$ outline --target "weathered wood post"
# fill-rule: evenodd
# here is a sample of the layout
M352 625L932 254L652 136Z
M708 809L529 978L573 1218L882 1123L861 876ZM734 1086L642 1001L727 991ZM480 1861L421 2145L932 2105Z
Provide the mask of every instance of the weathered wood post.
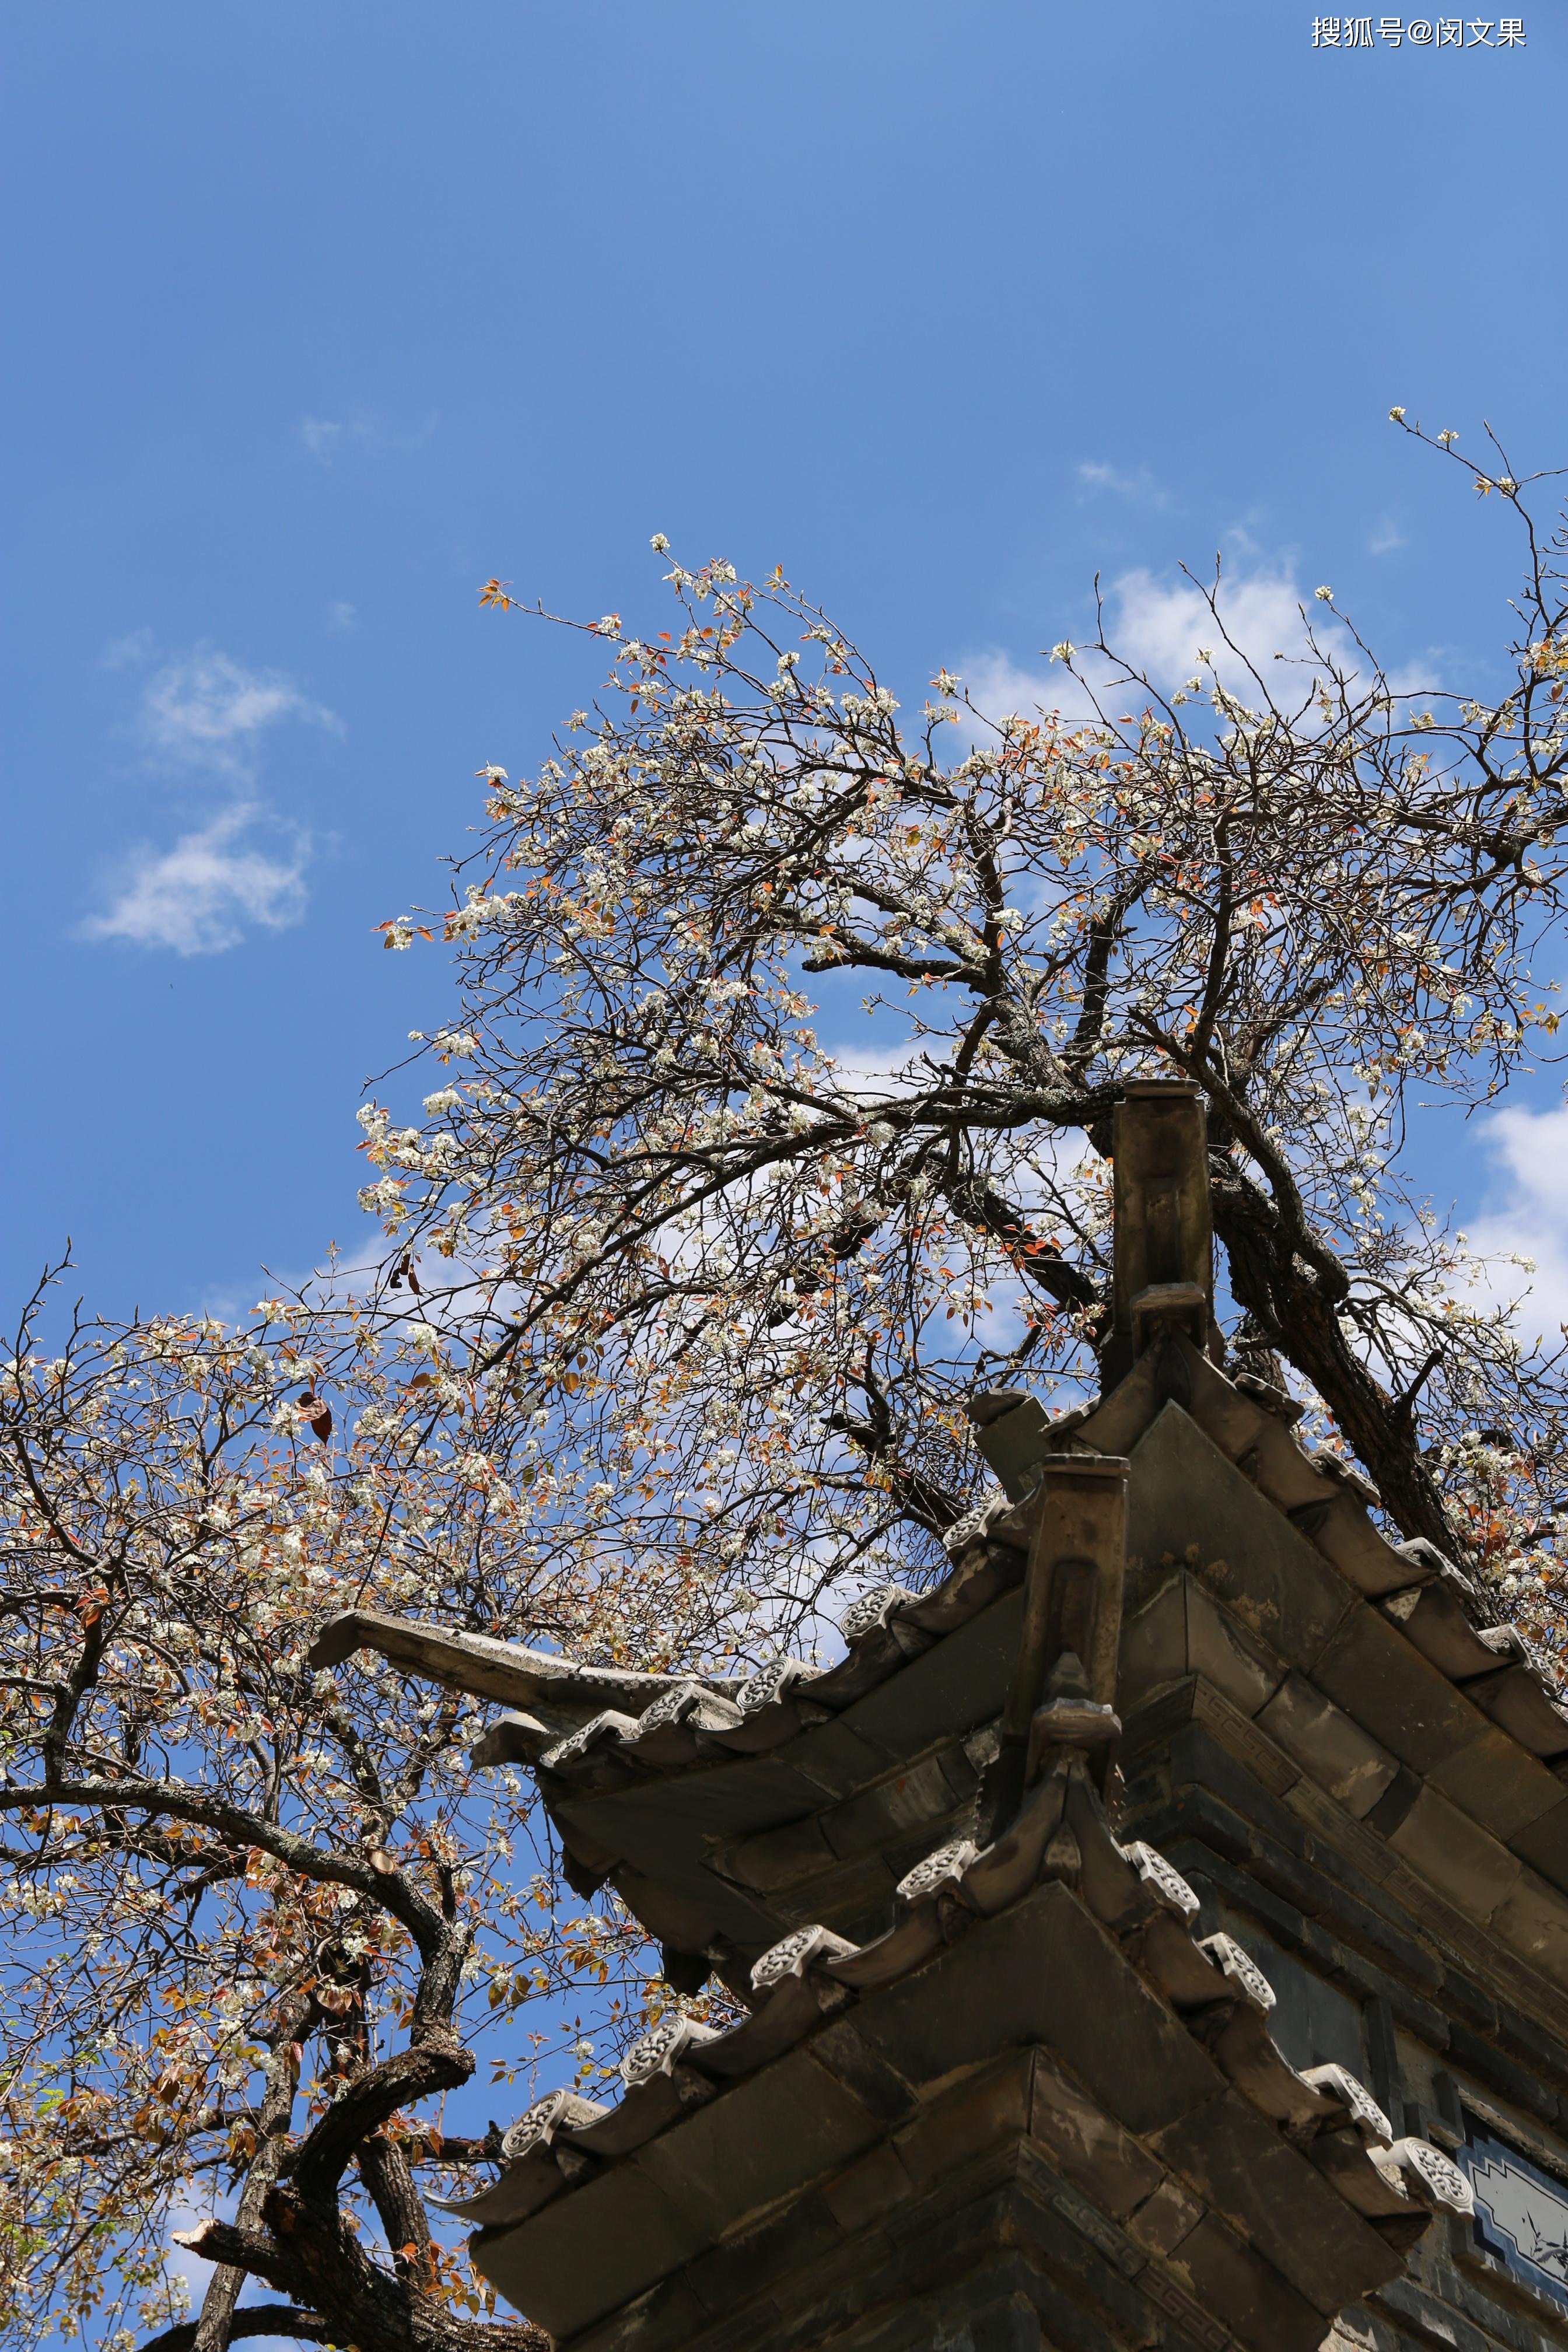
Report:
M1037 1509L1028 1559L1019 1643L1002 1718L999 1753L988 1769L981 1808L981 1835L998 1836L1016 1813L1025 1790L1057 1745L1087 1746L1095 1783L1104 1790L1119 1726L1114 1716L1125 1561L1127 1459L1086 1454L1048 1455L1042 1465Z
M1116 1386L1161 1328L1182 1328L1202 1350L1218 1355L1218 1336L1213 1314L1214 1274L1205 1103L1196 1084L1177 1078L1130 1081L1113 1112L1113 1315L1101 1359L1102 1393Z
M1113 1109L1113 1263L1111 1326L1100 1350L1101 1395L1118 1387L1147 1347L1169 1328L1181 1330L1216 1361L1224 1352L1213 1309L1214 1269L1205 1102L1196 1084L1180 1079L1131 1080ZM1015 1501L1034 1491L1043 1461L1064 1438L1037 1400L1016 1390L976 1393L966 1407L980 1451Z

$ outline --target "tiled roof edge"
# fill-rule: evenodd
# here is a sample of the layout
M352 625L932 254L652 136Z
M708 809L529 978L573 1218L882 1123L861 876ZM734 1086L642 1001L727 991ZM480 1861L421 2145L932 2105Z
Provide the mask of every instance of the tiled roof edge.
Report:
M1194 1936L1199 1898L1154 1848L1115 1841L1089 1776L1080 1769L1044 1779L1007 1833L982 1852L966 1840L942 1846L900 1882L891 1929L862 1948L819 1926L800 1927L762 1957L751 1972L760 2004L746 2020L718 2034L676 2012L662 2018L622 2060L623 2096L608 2108L560 2090L535 2101L505 2137L506 2170L478 2196L444 2201L444 2210L489 2230L515 2223L652 2141L733 2082L765 2068L857 2000L918 1971L965 1932L1006 1911L1045 1880L1064 1879L1144 1979L1205 2048L1224 2076L1371 2224L1404 2249L1435 2211L1470 2212L1469 2185L1445 2154L1415 2137L1395 2140L1386 2116L1348 2071L1331 2064L1299 2073L1280 2053L1265 2021L1275 1995L1255 1963L1228 1935Z
M1354 1467L1332 1454L1305 1450L1292 1432L1299 1410L1286 1395L1246 1376L1234 1383L1180 1334L1147 1352L1112 1394L1062 1416L1042 1436L1047 1450L1127 1454L1168 1401L1176 1401L1215 1445L1342 1577L1519 1746L1543 1762L1568 1754L1568 1718L1525 1640L1513 1627L1487 1624L1475 1586L1427 1542L1389 1543L1367 1516L1380 1498ZM647 1676L648 1698L635 1714L616 1704L599 1707L563 1737L521 1717L495 1727L474 1752L477 1764L517 1758L579 1790L618 1779L615 1763L664 1774L733 1753L758 1753L780 1746L866 1695L1022 1579L1035 1505L995 1494L958 1522L946 1538L954 1568L930 1591L885 1583L857 1598L840 1622L847 1654L828 1670L782 1658L721 1696L714 1683ZM593 1669L554 1685L560 1698L591 1699Z

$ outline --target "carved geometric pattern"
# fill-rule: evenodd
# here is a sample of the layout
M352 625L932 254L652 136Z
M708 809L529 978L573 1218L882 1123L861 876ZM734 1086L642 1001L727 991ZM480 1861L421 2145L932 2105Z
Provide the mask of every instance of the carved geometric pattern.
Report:
M621 2060L619 2071L628 2089L662 2074L667 2074L691 2042L714 2039L714 2029L696 2023L676 2011L663 2016L628 2048Z
M1305 2071L1302 2078L1318 2092L1338 2100L1345 2108L1363 2137L1391 2144L1394 2135L1388 2116L1354 2076L1338 2063L1325 2063Z
M523 2155L542 2138L546 2137L563 2106L573 2095L565 2090L557 2090L536 2100L503 2136L502 2149L507 2158L514 2159Z
M1266 2012L1276 2005L1276 1996L1272 1988L1256 1964L1235 1939L1222 1932L1199 1940L1198 1948L1205 1951L1238 1991L1259 2011Z
M637 1718L639 1733L678 1725L689 1712L707 1696L702 1685L694 1681L684 1681L659 1696Z
M754 1963L750 1975L753 1989L765 1990L790 1975L803 1976L810 1959L842 1957L854 1951L858 1948L818 1924L799 1927L775 1944Z
M738 1703L743 1715L752 1715L778 1699L788 1685L811 1670L801 1661L787 1657L775 1660L749 1677L738 1692Z
M878 1586L857 1597L846 1609L838 1621L838 1630L847 1643L851 1643L882 1624L894 1607L914 1597L910 1589L896 1582L889 1582Z
M1142 1841L1135 1841L1119 1848L1122 1855L1136 1870L1144 1885L1170 1910L1184 1920L1195 1916L1200 1907L1200 1899L1181 1875L1156 1849Z
M946 1843L911 1868L898 1884L895 1890L897 1897L907 1903L914 1903L943 1885L961 1880L967 1865L977 1858L977 1849L971 1840L962 1839Z
M1474 2211L1474 2199L1469 2181L1444 2153L1421 2138L1406 2137L1394 2143L1390 2154L1406 2175L1414 2175L1420 2201L1447 2208L1465 2216Z
M617 1710L605 1710L596 1715L576 1730L545 1750L539 1761L549 1769L582 1759L597 1740L621 1725L626 1720Z

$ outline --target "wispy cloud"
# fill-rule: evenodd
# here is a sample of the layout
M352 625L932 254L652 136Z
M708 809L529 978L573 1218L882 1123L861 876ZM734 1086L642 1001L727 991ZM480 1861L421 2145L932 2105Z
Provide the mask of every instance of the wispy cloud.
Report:
M309 415L301 417L296 428L299 440L311 457L326 467L352 448L373 457L404 455L426 442L436 431L438 420L433 412L420 420L360 416L342 419L322 418Z
M1408 544L1405 535L1392 516L1384 515L1374 528L1367 541L1367 551L1374 556L1394 551Z
M348 631L355 626L357 619L357 608L353 603L343 600L335 600L327 605L326 626L334 631Z
M132 848L110 881L108 909L91 914L78 929L80 938L170 950L183 956L217 953L234 947L253 929L279 929L300 921L305 907L303 875L311 846L307 833L279 822L255 788L268 731L288 721L343 732L341 720L280 673L253 668L222 650L206 645L155 667L142 686L132 730L150 769L169 780L218 781L227 803L163 850L145 843ZM110 646L104 657L110 667L146 667L157 659L150 632L142 629ZM266 828L283 831L289 845L283 854L264 841Z
M1408 663L1390 668L1386 676L1389 688L1396 697L1420 698L1444 692L1445 653L1443 648L1432 647Z
M1135 500L1163 509L1170 504L1169 494L1159 487L1147 467L1139 467L1135 473L1123 472L1107 461L1085 460L1076 467L1077 478L1088 492L1107 492L1130 500Z
M142 626L111 641L105 648L100 658L104 668L115 669L142 665L152 658L153 651L153 631L148 627Z
M1311 592L1304 592L1288 568L1260 567L1223 580L1218 603L1225 631L1236 651L1215 644L1215 623L1205 595L1191 581L1158 581L1144 568L1124 574L1117 583L1112 641L1161 687L1172 689L1194 669L1202 648L1213 652L1221 677L1247 663L1265 674L1275 654L1303 656L1307 650L1300 607L1312 604ZM1320 641L1349 655L1354 648L1327 616L1318 620L1316 630Z
M1514 1320L1526 1345L1540 1339L1549 1348L1557 1344L1559 1326L1568 1322L1568 1108L1536 1113L1521 1107L1501 1109L1489 1118L1484 1133L1502 1179L1496 1205L1468 1226L1471 1245L1485 1257L1521 1255L1533 1262L1533 1272L1505 1265L1490 1270L1486 1290L1498 1300L1517 1300Z
M1199 651L1208 650L1222 680L1247 699L1248 664L1271 684L1273 656L1307 657L1301 605L1312 606L1311 592L1301 588L1289 565L1247 559L1220 585L1221 635L1203 592L1185 577L1160 579L1145 568L1132 569L1115 581L1108 602L1107 635L1125 661L1163 691L1172 692L1199 667ZM963 683L976 706L994 719L1009 712L1058 711L1068 724L1087 723L1095 714L1086 688L1058 664L1020 664L998 649L987 649L962 664ZM1314 617L1319 643L1353 667L1354 646L1330 614L1320 610ZM1092 680L1106 675L1103 661L1080 655L1077 665ZM1290 674L1299 696L1301 672Z
M254 671L220 651L204 649L160 669L143 689L139 729L153 759L183 767L203 767L228 776L247 777L253 772L259 738L266 730L290 718L341 732L341 723L332 712L310 701L289 679L276 673Z
M1088 724L1096 715L1089 696L1079 680L1060 667L1021 665L994 648L971 657L963 664L962 683L975 708L994 723L1012 714L1030 715L1037 711L1059 713L1066 725ZM960 711L960 727L969 736L977 732L972 720L966 725L967 713Z
M305 1295L321 1303L352 1304L369 1296L384 1277L386 1252L353 1257L331 1257L324 1265L268 1265L263 1270L266 1298ZM195 1310L234 1330L253 1320L263 1306L254 1268L241 1278L216 1282L202 1292ZM449 1282L455 1271L478 1279L480 1259L439 1260L436 1272L429 1272L425 1259L416 1255L412 1263L422 1287L419 1294L402 1294L407 1303L400 1308L397 1293L384 1302L395 1324L425 1316L431 1287Z
M299 922L305 908L303 869L310 847L307 836L297 836L289 863L266 855L252 837L267 814L254 803L239 802L205 826L184 835L165 853L143 846L132 853L109 910L83 923L86 938L172 950L182 956L216 953L238 945L251 926L277 930Z
M909 1091L929 1081L930 1073L911 1065L915 1042L908 1040L903 1050L900 1049L889 1021L880 1024L885 1038L880 1047L858 1044L834 1043L829 1049L837 1067L837 1091L853 1099L875 1100Z

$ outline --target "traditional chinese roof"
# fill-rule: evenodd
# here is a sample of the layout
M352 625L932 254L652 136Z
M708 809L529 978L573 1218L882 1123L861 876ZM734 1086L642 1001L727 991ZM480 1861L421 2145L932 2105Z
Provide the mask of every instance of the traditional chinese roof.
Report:
M1218 1366L1203 1113L1192 1087L1135 1087L1115 1115L1115 1297L1100 1399L1056 1420L1013 1394L974 1400L978 1442L1004 1487L947 1536L952 1568L931 1590L887 1584L859 1597L842 1621L845 1654L826 1669L786 1658L743 1680L629 1674L355 1612L329 1622L311 1654L325 1665L364 1647L504 1706L473 1758L532 1769L576 1887L611 1884L665 1949L666 1975L692 1990L715 1969L750 2013L722 2034L671 2014L629 2053L615 2106L553 2092L513 2126L501 2179L454 2210L479 2225L474 2259L507 2296L582 2352L768 2352L839 2338L849 2279L931 2315L938 2285L888 2248L971 2217L969 2178L1008 2179L1071 2222L1068 2267L1102 2260L1099 2308L1123 2299L1126 2341L1177 2339L1227 2352L1316 2352L1331 2317L1394 2274L1435 2206L1468 2210L1466 2182L1425 2140L1402 2138L1342 2067L1293 2068L1268 2033L1269 1984L1231 1937L1196 1934L1197 1896L1149 1844L1117 1841L1116 1739L1130 1780L1164 1758L1189 1720L1363 1885L1369 1933L1416 1957L1425 1997L1471 2016L1484 1986L1568 2042L1568 1716L1528 1646L1430 1544L1391 1542L1370 1517L1378 1496L1338 1455L1302 1447L1290 1399ZM1060 2340L1104 2341L1097 2318Z
M1303 1772L1548 1981L1568 1990L1568 1793L1551 1766L1568 1756L1568 1716L1517 1631L1487 1624L1474 1588L1429 1545L1391 1543L1368 1517L1376 1494L1339 1456L1301 1447L1290 1402L1261 1382L1230 1379L1178 1331L1148 1348L1112 1393L1054 1423L1022 1404L980 1433L1012 1486L950 1532L951 1571L925 1592L887 1584L858 1598L842 1620L846 1655L826 1670L787 1658L738 1682L621 1673L356 1611L329 1622L311 1656L332 1664L362 1646L510 1706L473 1751L477 1765L516 1759L532 1766L575 1883L585 1890L608 1879L670 1954L712 1954L738 1989L752 1960L807 1916L850 1933L871 1933L898 1880L940 1837L967 1825L1016 1647L1034 1501L1018 1491L1047 1452L1131 1455L1129 1554L1121 1704L1124 1718L1162 1688L1200 1671Z
M481 2226L469 2245L478 2268L520 2307L573 2346L699 2347L722 2321L724 2344L760 2340L784 2289L809 2298L817 2258L854 2246L868 2276L905 2207L917 2218L938 2179L1005 2141L1091 2201L1089 2237L1111 2242L1122 2279L1200 2343L1315 2352L1335 2314L1398 2273L1435 2210L1470 2210L1469 2188L1449 2160L1419 2138L1394 2139L1383 2112L1342 2067L1292 2068L1268 2033L1271 1988L1228 1935L1195 1936L1196 1895L1152 1847L1117 1843L1083 1762L1071 1760L1041 1780L1011 1827L984 1851L960 1840L928 1856L898 1887L890 1927L861 1947L816 1924L795 1930L753 1966L753 2014L721 2034L669 2014L626 2056L620 2101L605 2108L563 2090L536 2102L505 2138L506 2169L489 2189L447 2209Z

